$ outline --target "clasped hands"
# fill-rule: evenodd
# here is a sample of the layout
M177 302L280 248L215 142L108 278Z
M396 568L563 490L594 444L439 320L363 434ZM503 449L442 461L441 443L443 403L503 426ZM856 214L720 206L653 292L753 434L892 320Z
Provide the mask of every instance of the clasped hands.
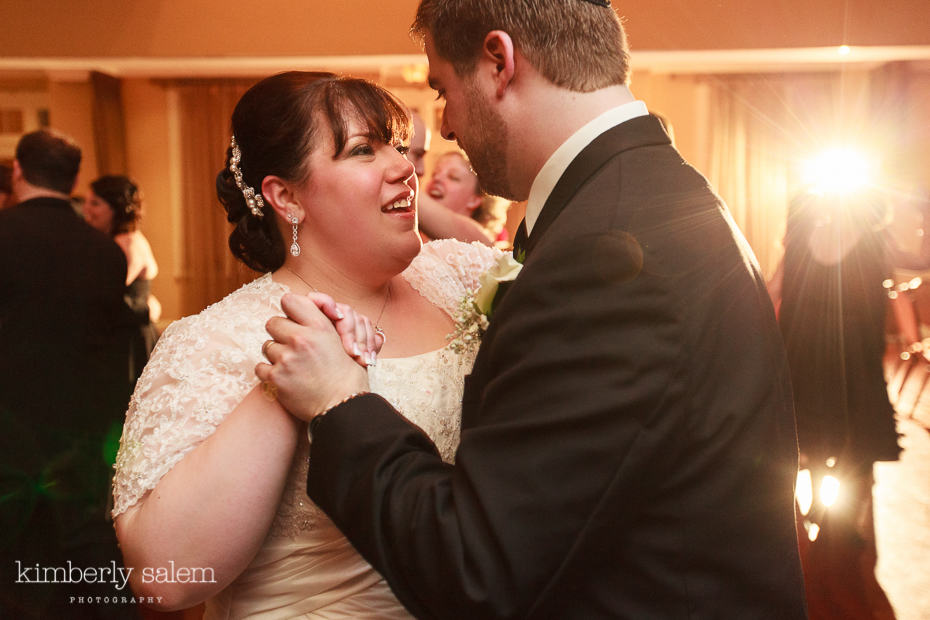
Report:
M376 332L368 318L355 312L350 306L337 303L327 294L313 292L305 295L287 294L282 297L281 305L287 317L272 317L265 326L272 339L263 344L262 351L270 363L261 362L255 366L255 374L263 383L273 385L279 403L295 417L308 421L339 403L349 396L369 389L367 366L373 365L384 341L383 336Z

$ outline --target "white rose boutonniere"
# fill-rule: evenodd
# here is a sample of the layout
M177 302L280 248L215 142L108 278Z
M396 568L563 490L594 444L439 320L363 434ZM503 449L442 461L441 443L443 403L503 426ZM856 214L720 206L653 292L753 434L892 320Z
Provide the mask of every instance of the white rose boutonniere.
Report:
M512 254L506 252L491 269L483 274L479 280L480 285L475 297L475 304L479 312L490 317L493 307L493 302L500 283L514 280L521 270L523 265L513 258Z
M466 295L461 301L457 315L455 331L448 336L452 338L450 345L455 352L461 353L470 348L479 345L481 337L487 329L493 309L495 297L501 283L513 281L524 266L509 253L506 253L486 272L479 279L479 289Z

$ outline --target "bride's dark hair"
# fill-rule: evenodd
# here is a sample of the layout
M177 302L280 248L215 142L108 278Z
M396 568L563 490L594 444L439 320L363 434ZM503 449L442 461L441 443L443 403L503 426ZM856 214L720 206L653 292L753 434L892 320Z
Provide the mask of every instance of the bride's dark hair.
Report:
M366 80L339 76L330 73L292 71L271 76L252 86L238 102L232 116L232 132L241 152L241 160L238 165L243 175L243 183L260 195L262 182L266 176L273 175L294 183L304 182L309 175L308 156L319 145L320 123L326 123L335 141L335 156L345 147L349 119L357 119L367 125L371 139L391 144L396 141L407 142L411 132L411 121L404 105L386 90ZM229 238L229 246L234 255L254 270L263 272L277 270L284 263L286 247L277 226L274 209L265 202L263 218L253 215L229 167L232 148L227 148L225 167L217 174L216 187L217 195L234 227Z

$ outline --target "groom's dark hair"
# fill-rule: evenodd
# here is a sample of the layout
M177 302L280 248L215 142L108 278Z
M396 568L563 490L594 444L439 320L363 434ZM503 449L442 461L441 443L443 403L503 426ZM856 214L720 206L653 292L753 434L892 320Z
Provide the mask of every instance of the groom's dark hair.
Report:
M595 3L578 0L421 0L411 32L421 43L429 34L439 55L450 62L459 76L468 76L474 68L485 36L494 29L509 33L515 46L543 76L555 85L575 91L587 92L628 82L629 54L622 24L612 8Z

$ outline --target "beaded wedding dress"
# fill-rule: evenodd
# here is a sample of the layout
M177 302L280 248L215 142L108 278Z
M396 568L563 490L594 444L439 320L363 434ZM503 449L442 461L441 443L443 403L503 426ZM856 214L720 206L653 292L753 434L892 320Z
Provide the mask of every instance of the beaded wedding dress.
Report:
M211 435L224 418L258 382L252 370L261 359L261 345L268 337L263 326L270 317L281 314L280 298L289 289L265 274L198 314L173 323L162 335L130 401L114 477L114 518L135 504L158 484L159 480L196 445ZM298 447L273 524L261 548L246 570L228 587L206 603L206 618L410 618L391 592L385 581L356 551L326 515L306 497L306 480L309 446L305 431L299 433ZM449 344L444 348L406 358L379 358L377 366L369 370L371 390L380 394L431 437L445 460L451 462L458 444L463 381L474 360L476 346L463 350ZM502 254L482 244L442 240L427 244L402 275L420 294L454 318L465 295L478 287L478 279Z

